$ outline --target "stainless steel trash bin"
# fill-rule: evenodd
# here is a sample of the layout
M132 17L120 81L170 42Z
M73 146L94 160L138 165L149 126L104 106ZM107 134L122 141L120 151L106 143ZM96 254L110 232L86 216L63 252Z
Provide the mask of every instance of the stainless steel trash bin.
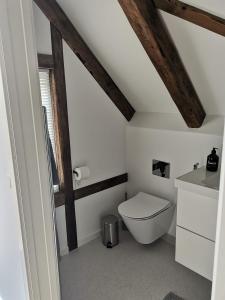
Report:
M108 215L102 219L102 240L104 245L108 248L112 248L118 244L119 242L119 222L118 218L114 215Z

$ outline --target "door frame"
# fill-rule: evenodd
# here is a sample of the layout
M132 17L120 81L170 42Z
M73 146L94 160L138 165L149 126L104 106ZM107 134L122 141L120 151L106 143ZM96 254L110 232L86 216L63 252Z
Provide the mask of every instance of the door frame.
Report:
M222 157L221 168L220 181L219 196L218 207L217 220L216 239L215 246L214 265L213 280L212 291L212 295L211 300L218 300L225 299L225 128L224 126L223 143Z
M58 265L56 251L55 228L53 218L53 194L50 187L50 181L41 110L41 103L40 90L38 78L38 67L34 32L32 0L1 0L0 5L0 63L3 80L3 84L12 152L13 164L16 182L16 187L20 218L29 294L29 299L34 300L60 300L60 291Z

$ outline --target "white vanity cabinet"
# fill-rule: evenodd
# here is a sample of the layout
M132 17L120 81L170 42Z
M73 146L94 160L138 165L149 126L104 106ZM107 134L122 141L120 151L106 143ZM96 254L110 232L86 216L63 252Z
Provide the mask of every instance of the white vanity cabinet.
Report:
M218 199L219 174L209 172L203 167L182 176L175 180L175 185L178 189L177 196L177 215L176 238L176 261L180 263L208 279L212 281L214 254L216 227Z

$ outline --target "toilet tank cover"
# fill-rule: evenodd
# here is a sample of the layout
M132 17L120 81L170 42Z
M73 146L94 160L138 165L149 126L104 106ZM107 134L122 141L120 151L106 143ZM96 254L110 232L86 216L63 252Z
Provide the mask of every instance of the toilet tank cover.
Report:
M141 192L140 191L137 195L130 199L120 204L118 208L120 215L125 216L130 218L141 219L148 218L159 213L163 210L170 206L170 202L167 200L148 194Z

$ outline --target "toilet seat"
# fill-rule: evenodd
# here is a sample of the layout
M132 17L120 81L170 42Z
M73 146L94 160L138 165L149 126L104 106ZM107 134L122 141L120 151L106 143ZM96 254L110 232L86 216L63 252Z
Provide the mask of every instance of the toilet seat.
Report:
M154 196L141 192L140 191L137 195L130 199L124 202L119 205L118 210L120 214L121 215L131 219L142 220L149 219L154 217L170 207L171 205L169 201L158 197Z

